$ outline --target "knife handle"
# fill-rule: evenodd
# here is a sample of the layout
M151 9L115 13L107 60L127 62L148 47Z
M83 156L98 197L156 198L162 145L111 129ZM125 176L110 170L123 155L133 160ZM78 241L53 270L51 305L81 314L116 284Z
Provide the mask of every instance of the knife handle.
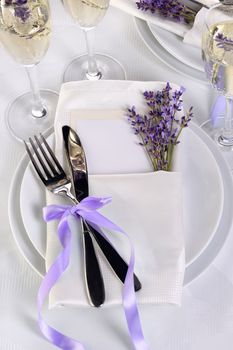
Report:
M97 307L101 306L104 302L105 298L105 292L103 279L98 260L95 251L90 233L90 229L86 222L82 219L83 240L84 248L85 275L87 288L87 292L89 297L90 302L93 306Z
M99 232L95 230L92 226L88 225L89 227L90 232L95 239L97 243L102 251L105 257L113 270L122 283L124 283L126 275L128 269L128 265L127 264L111 244L108 240L103 237ZM135 291L139 291L142 287L141 283L135 274L134 275L134 287Z

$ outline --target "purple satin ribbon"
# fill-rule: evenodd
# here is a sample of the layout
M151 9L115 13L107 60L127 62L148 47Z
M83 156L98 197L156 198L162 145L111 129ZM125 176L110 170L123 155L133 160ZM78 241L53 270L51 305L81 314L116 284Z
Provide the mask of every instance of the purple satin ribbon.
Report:
M60 205L50 205L44 208L43 212L44 220L47 222L54 220L59 220L58 229L58 237L63 248L58 256L43 279L39 289L37 298L38 314L38 323L42 333L51 343L64 350L85 350L83 344L61 333L46 323L42 316L42 306L50 291L69 265L71 246L71 233L68 222L68 216L72 215L77 218L81 217L89 223L102 228L119 232L128 238L131 251L128 270L126 276L123 288L122 298L125 315L131 340L136 350L149 350L143 334L139 313L136 302L136 298L134 288L134 281L133 277L135 258L133 246L129 236L119 227L96 211L110 202L112 198L87 197L78 204L74 206ZM103 235L99 228L98 232Z

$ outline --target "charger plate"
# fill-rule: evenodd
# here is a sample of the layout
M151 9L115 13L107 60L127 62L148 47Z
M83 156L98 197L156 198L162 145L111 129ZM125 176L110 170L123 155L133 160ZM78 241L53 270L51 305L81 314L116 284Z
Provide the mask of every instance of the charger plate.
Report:
M211 217L211 211L208 212L207 222L212 223L211 231L203 240L199 240L203 233L201 229L196 232L196 241L201 242L193 255L193 244L195 247L195 229L189 237L186 237L186 244L187 260L184 285L186 285L192 281L206 269L216 256L221 249L230 231L232 223L232 214L233 207L231 199L233 194L233 188L230 170L217 147L213 142L199 127L192 123L190 126L190 133L192 133L197 141L196 149L200 151L202 146L213 159L211 160L212 164L216 163L216 168L214 171L219 173L214 175L218 184L217 177L221 179L218 185L221 188L213 188L213 193L220 191L216 199L220 203L216 203L217 214L216 217ZM41 233L42 220L40 216L37 221L33 222L30 219L26 224L27 230L25 227L25 217L27 217L25 209L24 200L22 200L22 190L21 186L26 172L30 178L30 171L28 165L28 158L26 155L20 163L13 178L9 197L9 213L10 223L15 240L21 252L30 265L42 276L45 274L45 265L44 254L46 234L46 226ZM28 183L30 190L29 198L39 199L45 202L45 193L39 181L34 177L31 183L39 182L32 188ZM204 208L208 209L208 198L202 197L199 203L190 203L186 210L190 211L196 207L197 213L203 213ZM206 159L198 152L199 156L195 160L199 163L192 162L194 167L198 165L201 170L202 166L201 159ZM208 178L204 178L204 182L201 186L205 183L208 188L208 181L212 180L208 173ZM32 238L32 232L38 232L38 239ZM194 191L198 190L199 183L193 183ZM193 222L194 227L198 228L198 223ZM52 135L48 139L51 143L53 138ZM210 201L209 206L213 205ZM186 167L187 172L189 167ZM193 176L193 179L197 176Z

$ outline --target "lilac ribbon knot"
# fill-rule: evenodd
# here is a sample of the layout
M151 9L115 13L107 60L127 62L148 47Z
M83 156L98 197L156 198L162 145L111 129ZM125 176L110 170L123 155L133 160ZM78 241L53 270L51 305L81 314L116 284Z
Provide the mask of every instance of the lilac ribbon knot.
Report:
M118 226L96 211L112 201L110 197L101 198L97 197L87 197L78 204L74 206L62 205L49 205L43 209L43 216L45 221L59 220L58 229L58 237L62 246L62 250L53 263L43 279L39 289L37 298L38 316L38 321L39 327L43 335L53 344L63 350L85 350L83 344L63 334L47 324L42 315L42 310L43 304L49 293L52 288L65 271L68 266L70 261L71 241L71 231L68 222L68 217L72 215L78 219L81 217L87 221L91 225L92 223L101 235L105 236L98 227L116 231L127 237L129 242L131 251L128 268L123 288L122 299L124 309L130 337L133 345L136 350L149 350L143 334L139 313L136 302L136 298L134 288L134 278L133 278L135 258L133 246L129 236Z

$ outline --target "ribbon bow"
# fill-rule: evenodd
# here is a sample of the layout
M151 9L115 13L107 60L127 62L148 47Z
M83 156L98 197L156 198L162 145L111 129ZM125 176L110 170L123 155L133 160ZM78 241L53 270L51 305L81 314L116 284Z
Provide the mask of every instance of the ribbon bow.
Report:
M71 215L75 216L78 220L81 217L86 220L89 224L94 224L99 233L104 236L100 229L96 226L110 230L116 231L127 237L129 241L131 251L128 269L123 287L122 298L125 315L131 340L136 350L148 350L148 348L143 333L139 314L136 302L136 298L134 288L134 281L133 277L135 258L133 246L129 236L118 226L96 211L110 202L112 198L108 197L102 198L89 196L84 199L78 204L74 206L64 205L49 205L43 209L43 216L45 221L59 220L58 229L58 236L63 249L55 260L43 279L39 289L37 298L38 316L38 324L43 335L53 344L64 350L85 350L83 344L63 334L47 324L42 316L42 307L44 302L50 291L69 265L71 245L71 233L67 219Z

